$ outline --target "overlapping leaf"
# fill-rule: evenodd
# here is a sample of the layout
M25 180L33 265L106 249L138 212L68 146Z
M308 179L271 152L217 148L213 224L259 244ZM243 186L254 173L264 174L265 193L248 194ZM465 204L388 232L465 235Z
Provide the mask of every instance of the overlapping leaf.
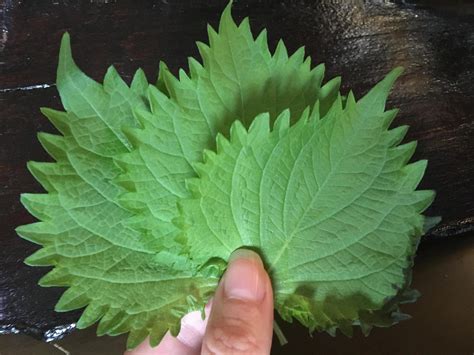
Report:
M86 327L101 319L98 333L117 334L130 331L129 346L135 346L151 332L153 342L157 343L168 329L177 330L182 315L203 305L218 281L215 276L200 276L195 266L184 257L163 251L163 241L144 237L125 223L133 214L119 205L118 198L125 191L112 182L121 171L114 163L112 157L130 150L130 144L121 131L123 125L137 125L131 109L145 108L147 103L143 101L143 90L147 85L143 72L137 71L130 89L119 77L113 68L108 69L103 86L86 77L76 66L71 58L69 38L66 34L62 42L58 72L58 88L66 112L43 109L44 113L63 135L39 134L40 141L56 162L52 163L29 162L29 169L46 190L48 194L22 194L22 204L42 222L18 227L17 231L22 237L44 246L25 261L31 265L55 265L54 269L39 281L44 286L69 286L56 307L60 312L87 306L77 326Z
M405 285L415 248L422 233L424 218L421 213L432 202L433 191L415 191L426 167L426 160L406 165L415 150L415 142L398 145L406 132L406 126L387 130L397 111L384 111L384 104L390 88L400 71L396 69L357 103L350 94L344 109L340 98L322 120L315 111L309 118L306 111L291 128L289 110L280 114L271 132L269 114L259 115L247 131L239 121L231 127L230 142L220 135L217 139L217 154L208 151L205 163L197 166L201 178L188 182L195 198L181 201L184 227L193 260L204 264L209 258L209 249L213 250L213 256L227 260L234 249L244 246L260 250L273 279L276 307L284 319L296 318L311 329L326 330L338 327L350 334L352 323L364 323L365 327L387 321L374 313L385 306L388 299L399 297L399 288Z
M371 325L387 325L398 317L398 303L413 299L414 294L408 290L411 261L423 224L422 210L431 202L432 192L414 191L424 172L424 161L407 165L415 144L398 145L407 127L387 130L394 112L384 112L385 99L398 71L391 74L358 103L350 94L344 108L338 95L339 79L334 79L322 86L324 66L312 67L302 48L289 57L282 41L273 54L268 49L265 30L254 40L247 19L237 26L232 18L229 4L222 16L218 32L209 27L209 45L198 44L203 64L189 58L189 77L182 69L177 80L162 62L157 86L149 86L142 71L138 71L129 88L111 67L100 85L84 75L72 61L68 34L62 40L58 73L58 88L66 113L44 108L43 112L63 135L39 134L40 141L56 162L52 163L29 163L29 168L48 193L22 195L22 203L41 222L17 228L19 235L44 247L26 260L31 265L54 265L54 269L40 281L45 286L69 286L56 307L61 311L87 307L77 325L82 328L100 320L98 333L114 335L130 331L129 347L135 346L149 334L155 345L167 330L178 331L180 317L188 311L201 308L212 292L231 251L244 245L258 249L264 257L274 283L277 309L286 320L296 318L311 329L333 330L338 327L348 334L353 323L368 331ZM208 150L217 148L217 155Z
M272 119L289 107L293 120L299 117L304 109L315 104L316 100L320 100L320 110L323 115L335 99L339 88L339 77L322 86L324 65L311 68L310 58L305 59L303 47L289 58L284 43L280 41L273 55L269 52L265 30L254 40L246 18L238 27L231 16L230 5L224 10L219 27L219 33L208 27L210 46L198 42L199 50L203 61L202 65L193 58L189 59L190 77L182 69L177 80L163 65L161 72L164 87L162 91L150 86L148 93L152 112L137 109L137 117L142 125L141 129L130 129L126 132L135 149L117 159L118 164L127 172L117 181L131 192L121 198L121 203L138 214L128 222L135 228L159 238L165 235L176 235L177 230L171 222L177 215L176 204L178 199L188 196L184 180L195 175L193 163L201 161L203 149L213 149L217 131L226 134L231 123L238 119L248 126L257 113L268 112Z

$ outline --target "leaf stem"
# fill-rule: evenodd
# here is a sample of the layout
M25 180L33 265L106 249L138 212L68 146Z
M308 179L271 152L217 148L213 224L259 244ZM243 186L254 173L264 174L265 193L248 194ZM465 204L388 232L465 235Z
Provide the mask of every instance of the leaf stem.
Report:
M282 331L277 322L274 319L273 324L273 329L279 341L281 346L282 346L288 343L288 341Z

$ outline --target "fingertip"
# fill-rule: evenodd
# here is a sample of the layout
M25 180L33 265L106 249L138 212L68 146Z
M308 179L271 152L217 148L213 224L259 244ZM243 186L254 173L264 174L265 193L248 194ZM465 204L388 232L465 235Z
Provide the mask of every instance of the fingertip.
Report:
M273 297L270 279L264 268L263 263L257 253L248 250L240 249L234 252L229 260L229 264L216 293L213 301L213 305L209 321L203 341L202 354L227 353L243 353L268 354L270 350L273 331Z
M157 347L151 347L149 337L133 350L124 352L124 355L166 355L170 354L177 355L190 355L199 354L201 349L202 341L205 331L210 311L211 303L209 303L205 309L206 316L203 320L200 311L190 312L183 317L181 321L181 328L178 336L174 337L168 331Z
M260 264L263 268L263 263L258 253L254 252L253 250L242 248L236 250L230 255L229 260L229 264L237 260L250 260L254 261Z
M231 258L223 280L223 289L226 298L235 299L244 301L259 302L263 301L267 289L266 274L263 268L263 264L257 254L246 251L245 253L241 252L233 254Z
M210 308L206 307L205 310L205 318L203 319L200 311L195 311L188 314L183 317L181 321L181 329L177 337L177 340L189 347L191 349L198 351L201 347L203 338L207 324L210 312Z

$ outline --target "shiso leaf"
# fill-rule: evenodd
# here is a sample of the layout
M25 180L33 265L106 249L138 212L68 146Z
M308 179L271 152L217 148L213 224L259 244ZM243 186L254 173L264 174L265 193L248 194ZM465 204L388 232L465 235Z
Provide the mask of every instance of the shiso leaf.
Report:
M231 16L231 2L224 11L217 31L208 27L209 44L198 43L201 59L189 58L189 73L181 70L176 78L162 61L156 85L149 85L144 72L138 69L129 87L112 66L108 70L101 85L84 74L73 61L68 33L62 37L56 85L66 112L43 108L42 112L61 133L57 135L41 133L37 137L55 162L29 162L28 167L47 193L21 195L22 203L39 222L17 228L18 235L43 247L24 261L30 265L55 267L38 282L43 286L69 287L56 306L57 312L86 307L77 324L80 329L98 322L98 335L129 333L127 346L132 349L148 336L155 346L169 329L175 335L179 330L181 317L189 311L202 309L215 289L231 252L240 247L251 247L261 253L274 284L276 309L288 322L297 319L311 330L341 331L350 336L353 325L359 325L366 334L374 326L387 326L407 317L399 311L399 304L415 301L417 293L410 289L412 260L422 231L433 224L421 214L434 197L433 191L416 191L426 167L426 160L408 164L417 144L413 142L400 145L408 127L389 128L397 111L385 111L385 100L401 69L395 69L358 102L352 92L343 98L339 95L340 77L323 84L324 65L313 67L301 48L290 56L282 40L273 53L269 50L265 30L254 39L247 18L237 25Z
M234 120L239 120L248 127L256 115L263 112L268 112L272 121L284 110L290 109L290 119L293 123L309 106L313 110L315 102L319 101L318 114L324 115L328 108L337 97L341 78L336 78L323 85L324 64L311 68L310 58L305 58L304 49L300 48L290 57L284 44L281 40L273 54L269 50L265 29L254 39L247 18L237 25L231 15L231 3L224 9L217 32L208 25L209 44L198 43L202 63L193 58L189 59L189 75L181 70L178 78L174 77L164 63L160 65L160 76L157 87L149 86L148 94L151 110L136 109L135 113L141 128L125 130L125 134L133 144L133 150L115 158L116 162L125 172L115 181L129 191L121 197L121 204L134 211L135 215L128 222L134 228L158 238L165 236L176 238L179 232L171 221L178 216L177 200L189 196L185 184L185 179L196 176L195 163L201 161L203 149L214 149L217 132L228 136L228 129Z
M19 236L44 246L24 261L28 264L41 266L54 265L54 269L39 281L42 286L69 286L56 306L56 311L67 311L88 306L77 324L79 328L88 326L100 320L99 334L117 334L131 331L128 347L135 347L144 336L150 335L157 342L169 328L178 331L181 317L188 312L203 307L217 283L219 275L199 272L196 265L186 258L163 250L163 243L145 236L125 223L133 214L119 204L119 198L125 191L113 181L122 170L114 163L113 157L128 151L132 146L120 128L138 125L131 110L146 109L148 104L144 99L145 76L138 70L130 90L113 68L108 69L103 86L88 77L76 66L72 58L68 34L62 40L58 73L58 89L67 112L60 112L48 109L42 110L63 135L40 134L39 139L47 151L57 161L53 163L29 162L28 168L46 190L48 194L23 194L21 200L25 207L42 222L16 228Z
M180 201L183 217L180 221L185 233L193 260L198 263L207 263L210 248L214 256L227 260L234 249L244 246L259 250L272 277L276 308L283 318L290 321L295 318L311 330L326 330L339 328L345 334L352 335L352 324L362 324L366 331L373 325L390 324L403 318L391 302L404 299L413 256L422 232L425 218L422 213L434 198L434 191L415 190L426 168L425 160L407 164L414 150L403 148L412 144L394 145L393 131L388 129L397 111L384 111L385 102L391 86L402 70L395 69L359 101L348 100L344 108L340 99L335 102L326 116L319 120L310 120L306 111L292 127L287 124L288 110L281 113L272 131L268 113L258 115L248 130L239 120L232 125L229 141L219 136L216 154L211 155L199 169L200 177L191 182L194 198ZM392 308L388 316L377 312L385 307Z

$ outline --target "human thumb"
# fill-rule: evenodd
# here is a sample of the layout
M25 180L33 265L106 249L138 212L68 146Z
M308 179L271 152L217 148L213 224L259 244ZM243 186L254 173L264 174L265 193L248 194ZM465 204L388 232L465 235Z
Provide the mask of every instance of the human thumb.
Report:
M239 249L232 254L228 267L220 283L213 299L212 309L204 337L201 354L269 354L271 349L273 320L273 296L270 279L259 256L255 252L244 249Z

